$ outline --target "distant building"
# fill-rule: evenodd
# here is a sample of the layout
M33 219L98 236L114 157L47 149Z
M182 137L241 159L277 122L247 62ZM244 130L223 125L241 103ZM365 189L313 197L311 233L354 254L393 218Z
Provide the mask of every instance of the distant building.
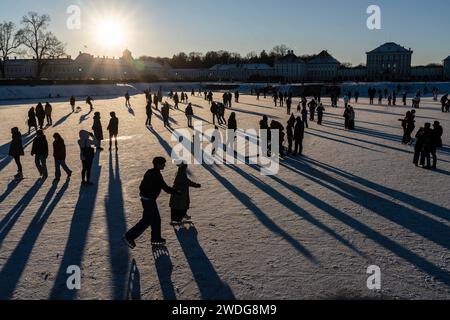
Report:
M411 68L411 80L420 81L441 81L443 78L443 66L441 65L429 65L427 66L416 66Z
M140 77L152 76L158 78L162 78L167 77L167 67L150 61L134 60L130 51L125 49L121 58L99 57L95 57L91 54L80 52L76 59L71 59L71 57L50 59L44 61L45 64L41 74L41 79L62 80L85 80L89 79L102 80L119 80L136 79ZM5 62L5 77L8 79L30 79L35 77L37 68L36 62L31 59L10 59Z
M450 56L448 57L444 60L444 72L443 70L444 75L444 79L446 80L450 80Z
M308 81L333 81L337 79L338 75L338 71L341 65L342 64L326 51L325 50L316 55L306 58L302 58L306 63L307 75L306 77Z
M337 73L337 77L338 81L366 81L367 75L367 70L366 66L362 66L350 67L341 66L339 69Z
M307 72L306 65L305 61L295 55L293 51L288 51L288 54L285 56L277 59L274 64L274 68L276 75L286 81L305 81L307 76Z
M413 51L410 48L409 50L393 42L389 42L367 53L367 75L369 80L382 80L386 81L393 80L409 80L411 73L411 63Z

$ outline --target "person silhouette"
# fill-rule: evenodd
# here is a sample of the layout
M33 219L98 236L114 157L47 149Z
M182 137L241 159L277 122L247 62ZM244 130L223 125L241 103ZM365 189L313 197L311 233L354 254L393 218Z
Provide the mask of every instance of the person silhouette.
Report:
M180 194L171 194L169 205L171 209L171 216L172 224L178 224L182 222L182 220L191 220L191 217L186 213L190 207L190 198L189 191L190 187L196 188L200 188L201 185L190 180L187 175L187 169L188 167L186 163L182 162L183 163L178 164L178 170L174 181L173 188L179 190Z
M115 140L115 145L116 151L118 148L117 138L118 134L119 120L116 116L115 112L111 112L110 114L111 118L109 123L107 129L109 132L109 148L110 152L112 149L112 143L113 137Z
M168 186L165 182L161 173L161 171L165 169L166 161L164 157L157 157L153 159L153 168L147 171L140 185L140 195L143 208L143 215L141 220L124 235L123 239L128 246L133 250L136 246L135 240L142 235L147 228L151 226L151 244L165 244L166 240L161 235L161 219L156 200L159 196L162 190L170 194L176 194L181 195L181 192Z
M15 176L16 179L22 179L23 177L23 172L22 165L20 159L21 156L24 156L24 152L22 140L22 135L17 127L15 127L11 129L12 140L10 144L9 153L8 151L9 156L13 157L17 166L18 171L16 175Z

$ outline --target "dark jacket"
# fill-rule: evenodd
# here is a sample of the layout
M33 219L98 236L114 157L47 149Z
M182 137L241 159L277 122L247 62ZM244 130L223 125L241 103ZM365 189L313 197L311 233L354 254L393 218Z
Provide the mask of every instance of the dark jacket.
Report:
M440 126L436 127L432 130L433 142L434 147L439 148L440 148L443 146L442 141L443 127L439 125Z
M146 106L146 113L147 117L153 116L152 115L153 111L152 110L151 102L149 102Z
M294 130L294 140L298 141L303 139L304 135L304 129L305 129L303 121L297 121Z
M33 108L31 108L28 113L28 125L29 127L33 127L37 126L36 117L35 112Z
M107 129L111 134L118 134L118 130L119 120L116 116L115 118L111 118L108 126Z
M46 104L45 107L45 114L47 115L51 115L52 113L52 106L50 104Z
M12 139L10 146L9 153L10 156L14 157L18 156L22 156L24 155L24 151L22 141L22 137L19 131L18 133L14 133Z
M234 118L230 116L228 120L228 129L233 130L237 130L237 123L236 118Z
M150 199L156 200L159 196L162 190L170 194L174 194L178 192L166 184L161 174L160 170L154 168L147 171L140 185L140 196Z
M36 117L39 119L45 118L45 113L44 109L42 105L38 105L36 108Z
M66 147L63 139L59 139L61 140L55 140L53 143L53 155L56 161L57 160L65 160L66 158Z
M191 106L187 106L189 107L186 107L185 111L185 115L188 116L192 116L193 114L193 108Z
M33 141L31 154L32 156L37 155L43 155L44 157L48 157L48 144L45 136L37 136Z
M93 124L92 129L94 132L95 138L100 141L104 139L103 134L102 125L100 119L100 117L94 116L94 120Z

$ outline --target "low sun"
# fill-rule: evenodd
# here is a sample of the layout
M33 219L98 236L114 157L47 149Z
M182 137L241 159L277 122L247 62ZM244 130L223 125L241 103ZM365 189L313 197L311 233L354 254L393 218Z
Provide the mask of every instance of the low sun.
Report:
M123 46L125 41L124 36L125 31L124 29L124 25L119 22L112 19L110 19L99 22L96 28L96 35L98 43L103 46L109 48L115 48Z

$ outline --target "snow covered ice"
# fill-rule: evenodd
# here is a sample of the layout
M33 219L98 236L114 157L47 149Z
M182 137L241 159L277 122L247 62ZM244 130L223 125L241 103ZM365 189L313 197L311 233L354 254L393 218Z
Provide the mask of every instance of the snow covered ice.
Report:
M424 97L416 118L416 130L426 122L440 121L444 129L443 147L438 154L438 169L433 171L417 168L412 164L413 147L401 145L402 131L399 121L411 107L370 106L364 97L355 105L357 130L349 133L343 129L343 108L329 108L329 99L324 99L326 111L323 127L311 122L304 141L304 156L282 161L277 176L264 176L253 166L241 165L189 166L192 179L202 184L202 189L191 189L191 214L194 225L175 231L170 224L169 195L163 193L158 201L162 219L162 236L167 239L167 247L151 248L149 230L139 239L135 250L130 250L121 240L124 233L140 219L142 211L139 195L139 185L154 156L165 156L168 160L173 143L156 110L152 120L153 132L145 127L145 98L143 94L131 96L132 112L125 108L121 90L118 97L94 97L94 111L101 111L104 134L111 110L120 118L118 152L103 151L95 157L92 176L93 186L81 188L78 133L82 128L91 131L93 114L84 102L86 96L76 97L82 112L72 114L68 99L52 100L54 126L44 130L50 144L54 132L60 133L66 142L69 166L74 172L72 179L53 184L54 164L52 157L48 157L49 179L41 183L30 152L33 134L24 138L25 155L22 159L25 179L18 183L12 181L17 168L8 154L11 127L18 126L23 135L26 131L27 110L39 100L4 102L0 109L0 268L0 299L323 299L336 297L359 298L450 299L450 160L449 113L441 113L440 103ZM241 95L239 103L232 103L239 127L243 129L258 128L258 122L264 114L285 124L288 118L285 108L274 108L272 98L256 100L255 96ZM366 270L371 264L381 267L382 286L380 291L368 291ZM81 290L69 290L66 285L67 269L71 264L81 268ZM202 97L190 97L196 116L211 122L209 106ZM183 103L179 111L171 109L172 128L188 128ZM175 177L176 166L169 162L162 175L170 185ZM292 111L296 109L298 98L294 98ZM215 98L221 101L221 93L215 93ZM205 121L205 129L214 127Z

